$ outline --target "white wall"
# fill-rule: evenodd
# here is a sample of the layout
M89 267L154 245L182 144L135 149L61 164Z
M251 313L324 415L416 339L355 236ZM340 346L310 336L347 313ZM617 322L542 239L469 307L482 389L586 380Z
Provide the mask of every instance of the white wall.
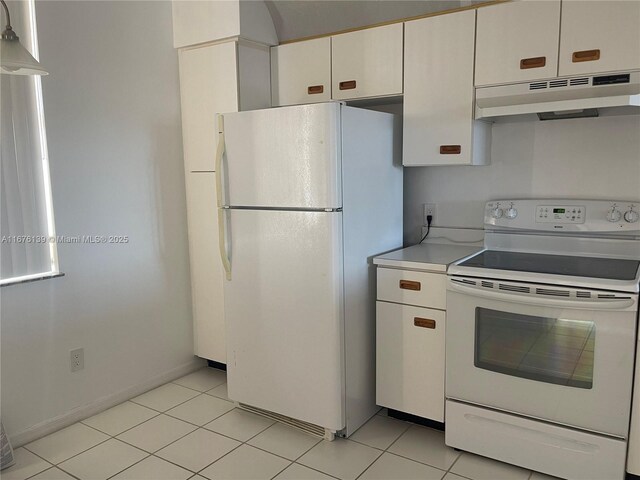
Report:
M437 203L437 214L433 225L482 228L484 203L490 199L513 198L551 197L640 200L640 116L625 116L551 121L531 121L494 124L491 165L482 167L431 167L405 168L405 182L404 231L405 245L418 242L422 219L422 203Z
M39 1L36 8L41 58L51 75L42 78L56 222L58 235L129 235L128 245L59 244L60 266L66 277L1 288L2 419L11 437L24 438L29 429L119 393L149 385L192 365L192 329L177 57L172 47L171 2ZM85 370L72 374L69 370L69 350L80 347L85 349Z

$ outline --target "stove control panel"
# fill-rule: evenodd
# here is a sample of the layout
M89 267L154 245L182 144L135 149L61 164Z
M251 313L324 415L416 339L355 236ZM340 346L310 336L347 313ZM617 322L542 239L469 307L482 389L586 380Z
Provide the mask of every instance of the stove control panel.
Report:
M586 207L583 205L538 205L536 208L536 222L541 223L579 224L585 223L586 213Z
M485 226L489 229L511 229L547 231L590 232L617 232L636 235L640 235L640 201L632 202L626 201L580 200L556 199L518 199L516 200L497 200L488 202L485 206Z

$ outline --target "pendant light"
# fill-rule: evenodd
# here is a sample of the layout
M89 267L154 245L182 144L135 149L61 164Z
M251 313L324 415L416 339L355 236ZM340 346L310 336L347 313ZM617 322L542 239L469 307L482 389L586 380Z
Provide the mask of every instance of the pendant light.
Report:
M0 0L5 12L7 19L7 24L1 35L0 46L0 73L4 74L21 75L47 75L48 73L41 65L19 41L19 38L13 30L11 24L9 11L5 0Z

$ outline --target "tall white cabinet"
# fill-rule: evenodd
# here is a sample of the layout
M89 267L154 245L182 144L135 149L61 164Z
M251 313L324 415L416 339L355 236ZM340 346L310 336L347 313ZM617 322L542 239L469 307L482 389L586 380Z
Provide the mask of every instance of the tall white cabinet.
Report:
M192 306L194 325L194 352L197 356L221 363L226 363L223 287L224 274L217 246L218 231L215 180L215 154L217 147L217 129L216 114L270 107L270 84L269 47L234 41L180 50L179 55L183 133L183 143L189 236L192 296Z
M215 171L215 157L217 146L217 114L271 107L270 60L269 49L277 40L271 19L262 1L173 1L174 45L178 50L180 77L184 161L189 239L193 320L194 324L194 352L197 356L220 363L226 363L226 345L223 294L224 272L219 255Z

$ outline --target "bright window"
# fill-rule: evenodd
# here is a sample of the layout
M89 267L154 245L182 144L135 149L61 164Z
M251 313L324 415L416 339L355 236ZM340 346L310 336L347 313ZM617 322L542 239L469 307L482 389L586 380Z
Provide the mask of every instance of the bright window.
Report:
M58 274L59 270L55 237L55 231L43 106L41 77L0 74L1 145L0 180L0 285L4 285ZM9 2L13 27L20 37L20 42L38 59L38 48L34 0Z

